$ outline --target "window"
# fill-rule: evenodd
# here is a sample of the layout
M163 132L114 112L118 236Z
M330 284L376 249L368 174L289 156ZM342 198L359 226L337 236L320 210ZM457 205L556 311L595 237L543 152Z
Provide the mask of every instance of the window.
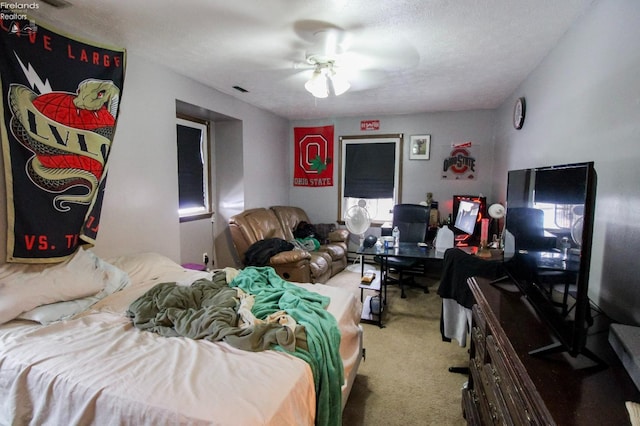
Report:
M188 218L200 218L211 213L210 192L209 139L209 127L208 122L185 117L177 118L177 148L179 192L179 215L181 219Z
M393 206L400 202L399 197L401 185L401 172L402 134L396 135L383 135L375 137L365 136L344 136L340 138L340 163L341 181L339 205L339 216L342 221L348 209L355 205L362 199L366 201L366 208L373 223L384 223L392 220L392 214Z
M539 209L544 211L544 229L551 230L571 230L572 225L581 217L584 209L584 206L580 204L563 204L541 203L534 203L533 208Z

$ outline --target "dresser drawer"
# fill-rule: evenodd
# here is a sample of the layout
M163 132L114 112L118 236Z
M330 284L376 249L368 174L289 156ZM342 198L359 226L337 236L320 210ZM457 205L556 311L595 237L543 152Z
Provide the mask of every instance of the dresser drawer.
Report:
M481 309L476 305L472 305L472 320L474 325L478 327L482 334L486 336L487 332L487 324L485 316Z
M505 358L505 354L499 347L492 336L488 336L486 340L487 354L491 360L495 387L500 393L502 397L505 411L507 411L517 424L525 425L532 424L544 424L544 422L538 422L534 417L534 409L524 393L520 380L514 377L514 372L509 368Z
M476 357L484 363L486 360L486 351L485 347L486 345L485 340L487 335L486 320L484 315L476 304L472 308L472 325L471 334L473 353L472 351L471 356Z
M486 343L485 336L478 327L474 326L471 330L472 347L474 352L470 355L484 363L486 360Z
M478 412L478 416L482 425L486 425L493 424L491 409L488 402L487 387L481 372L483 367L477 360L471 360L469 367L470 371L470 378L473 385L473 389L477 401L476 405Z
M462 405L463 415L468 425L478 426L482 425L479 409L479 400L476 394L475 389L462 389Z
M493 364L484 364L480 370L479 368L479 374L481 378L487 399L487 403L489 411L489 424L510 425L514 425L500 388L497 384L497 374Z

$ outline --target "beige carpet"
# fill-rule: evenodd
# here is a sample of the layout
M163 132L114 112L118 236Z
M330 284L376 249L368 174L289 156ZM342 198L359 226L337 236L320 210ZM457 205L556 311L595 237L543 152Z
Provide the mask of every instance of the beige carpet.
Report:
M428 286L430 291L427 295L420 289L414 288L406 289L407 298L402 300L398 286L389 286L386 311L383 315L384 329L372 324L363 323L366 359L362 361L350 396L343 414L343 426L407 425L466 425L461 413L461 389L468 376L448 372L448 366L465 366L468 362L467 348L461 348L456 342L448 343L442 341L439 326L441 307L441 300L437 294L437 278L421 277L417 283ZM351 289L359 297L359 273L344 271L330 280L327 285Z

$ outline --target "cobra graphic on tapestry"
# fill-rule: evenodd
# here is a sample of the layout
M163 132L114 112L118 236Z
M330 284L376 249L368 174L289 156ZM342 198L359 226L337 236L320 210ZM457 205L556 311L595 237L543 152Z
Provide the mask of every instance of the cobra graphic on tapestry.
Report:
M71 255L81 245L94 245L98 230L106 180L108 160L116 127L125 69L126 50L74 39L49 29L23 15L14 13L10 21L4 13L0 19L0 66L2 119L0 123L6 185L7 213L7 262L43 263L61 261Z

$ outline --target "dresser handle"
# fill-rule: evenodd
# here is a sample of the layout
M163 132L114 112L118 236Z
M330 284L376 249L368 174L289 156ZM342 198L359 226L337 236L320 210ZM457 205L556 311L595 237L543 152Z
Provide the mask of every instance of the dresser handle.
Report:
M500 375L492 364L490 365L491 369L492 375L496 384L500 384L501 380L501 379Z
M490 415L495 424L496 420L497 422L498 417L497 413L497 409L494 405L493 403L489 402Z

